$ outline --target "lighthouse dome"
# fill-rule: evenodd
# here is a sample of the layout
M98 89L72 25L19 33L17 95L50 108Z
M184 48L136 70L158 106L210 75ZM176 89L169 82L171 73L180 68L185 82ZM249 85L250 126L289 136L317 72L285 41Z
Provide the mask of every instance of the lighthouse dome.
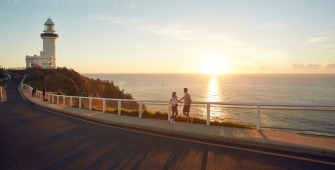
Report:
M55 25L51 18L48 18L46 22L45 21L44 25Z

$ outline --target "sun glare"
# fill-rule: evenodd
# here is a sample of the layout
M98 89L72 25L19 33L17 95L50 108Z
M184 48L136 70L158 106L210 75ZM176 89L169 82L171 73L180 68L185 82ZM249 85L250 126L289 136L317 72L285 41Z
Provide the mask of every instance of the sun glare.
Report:
M202 63L202 67L201 72L205 74L218 74L227 73L228 71L227 64L223 59L223 58L216 56L205 57Z

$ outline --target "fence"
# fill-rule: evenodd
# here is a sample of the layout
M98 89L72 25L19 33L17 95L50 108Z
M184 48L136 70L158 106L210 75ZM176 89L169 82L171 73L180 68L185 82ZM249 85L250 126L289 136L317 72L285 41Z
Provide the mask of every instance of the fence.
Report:
M15 70L28 70L34 68L32 67L11 67L7 68L0 68L1 69L6 71ZM62 67L42 67L39 69L64 69L73 70L72 68Z
M8 80L10 80L10 77L7 77L0 79L0 82Z
M5 91L1 85L0 87L0 101L6 101L7 97L6 93L6 89ZM10 75L9 77L7 77L0 79L0 82L7 81L11 79Z
M0 100L3 101L4 97L4 91L1 85L0 88Z
M4 70L27 70L27 68L25 67L13 67L9 68L1 68Z
M138 118L142 118L143 109L142 104L148 103L165 104L168 112L168 120L172 119L171 118L171 106L168 101L160 100L136 100L122 99L100 98L90 97L70 96L53 94L47 93L46 97L48 101L53 103L66 105L67 103L71 107L78 107L79 109L83 108L83 100L88 100L88 107L87 105L88 110L92 110L92 101L98 101L102 103L102 112L106 113L106 103L112 101L117 103L117 114L120 115L121 113L121 106L123 102L134 102L138 103ZM335 108L335 104L303 104L281 103L257 103L235 102L215 102L199 101L195 101L191 104L199 104L206 105L206 124L210 126L211 114L211 108L213 105L236 106L251 106L256 108L256 125L258 132L261 128L261 108L265 109L268 107L279 107L286 108L295 107L293 108L300 107L320 107ZM26 88L31 91L33 89L29 86L22 83L22 88ZM43 96L41 91L37 91L36 96L40 98Z

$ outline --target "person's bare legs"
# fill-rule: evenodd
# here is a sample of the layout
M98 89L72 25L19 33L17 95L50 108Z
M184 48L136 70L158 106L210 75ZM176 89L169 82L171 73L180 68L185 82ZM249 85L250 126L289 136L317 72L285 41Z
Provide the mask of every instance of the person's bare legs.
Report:
M175 113L176 112L172 111L171 122L172 124L175 118Z
M177 107L172 107L172 112L171 121L169 122L174 123L175 123L176 118L178 114L178 112Z
M190 120L189 113L190 112L183 112L183 113L187 118L187 122L188 124Z

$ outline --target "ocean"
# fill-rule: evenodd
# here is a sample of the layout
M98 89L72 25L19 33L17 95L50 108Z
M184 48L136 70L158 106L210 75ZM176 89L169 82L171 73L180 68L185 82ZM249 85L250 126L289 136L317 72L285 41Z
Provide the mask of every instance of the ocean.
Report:
M178 99L183 97L183 88L187 87L193 101L235 102L253 102L276 103L293 103L316 104L335 104L335 74L238 74L216 75L194 74L82 74L90 78L112 81L127 93L131 93L134 99L143 100L164 100L169 101L173 92L177 92ZM331 136L335 136L335 108L305 108L263 107L261 110L261 128L270 130L285 131L314 134ZM231 121L256 126L256 107L247 106L243 107L231 106L211 105L211 120L222 121ZM205 118L207 109L205 105L192 105L191 110L191 115L198 117ZM167 112L167 105L147 104L148 110L154 111L159 110ZM180 116L182 114L182 105L178 108Z

